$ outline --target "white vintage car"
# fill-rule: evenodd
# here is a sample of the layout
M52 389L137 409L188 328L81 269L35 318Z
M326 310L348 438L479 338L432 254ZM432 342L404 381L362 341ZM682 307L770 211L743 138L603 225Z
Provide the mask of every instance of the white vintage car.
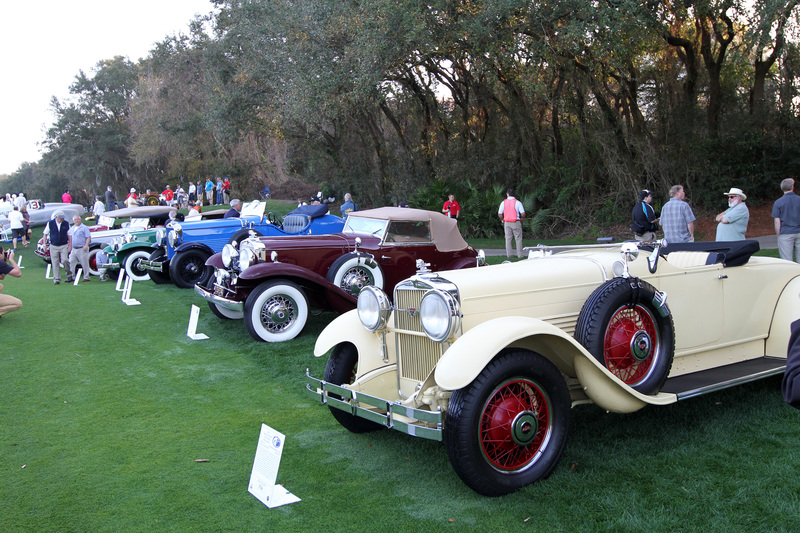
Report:
M330 353L323 380L306 374L308 392L328 406L336 419L350 431L361 432L387 427L418 437L443 441L452 466L464 482L481 495L504 495L550 475L565 449L572 406L591 402L610 412L629 413L650 405L663 405L784 372L791 321L800 318L800 265L785 260L751 256L758 248L757 240L682 244L648 243L537 250L528 260L476 269L434 273L423 271L395 286L393 303L374 286L360 292L357 310L338 317L317 337L315 356Z

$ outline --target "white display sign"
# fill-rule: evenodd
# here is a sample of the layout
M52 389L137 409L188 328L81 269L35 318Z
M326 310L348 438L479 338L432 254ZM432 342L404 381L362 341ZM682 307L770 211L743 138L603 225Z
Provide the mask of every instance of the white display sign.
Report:
M196 333L196 331L200 309L195 305L191 306L190 318L187 332L187 336L194 340L201 340L208 339L207 335L200 333Z
M249 484L248 491L268 507L272 508L295 502L302 501L298 497L292 494L280 485L276 485L276 480L286 436L264 424L262 424L258 445Z

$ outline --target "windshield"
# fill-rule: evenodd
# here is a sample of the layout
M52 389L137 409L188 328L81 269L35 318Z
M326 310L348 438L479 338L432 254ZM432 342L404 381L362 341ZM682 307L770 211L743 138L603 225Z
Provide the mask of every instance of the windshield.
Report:
M388 221L379 219L365 218L358 217L351 214L347 219L343 232L344 233L352 232L353 233L364 233L376 236L383 239Z

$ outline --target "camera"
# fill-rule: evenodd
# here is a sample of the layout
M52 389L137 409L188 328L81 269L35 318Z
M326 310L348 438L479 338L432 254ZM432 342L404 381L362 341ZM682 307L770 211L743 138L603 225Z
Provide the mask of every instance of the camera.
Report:
M7 262L8 260L9 253L13 252L10 250L4 250L1 246L0 248L0 252L2 255L3 261Z

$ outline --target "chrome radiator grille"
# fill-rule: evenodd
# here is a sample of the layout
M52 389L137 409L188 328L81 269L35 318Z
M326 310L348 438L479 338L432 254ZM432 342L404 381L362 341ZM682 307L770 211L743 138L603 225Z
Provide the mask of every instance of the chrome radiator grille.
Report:
M422 382L435 366L443 353L443 346L430 340L425 334L420 323L419 314L420 303L427 290L420 288L404 287L395 290L394 299L395 310L394 317L394 325L398 352L397 356L399 377Z

